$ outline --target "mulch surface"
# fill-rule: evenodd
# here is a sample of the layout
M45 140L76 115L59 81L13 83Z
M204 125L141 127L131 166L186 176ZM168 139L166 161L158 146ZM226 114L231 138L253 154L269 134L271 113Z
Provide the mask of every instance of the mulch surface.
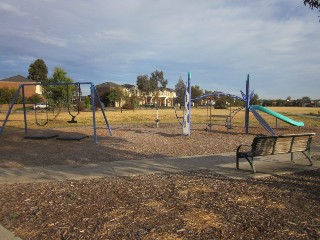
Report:
M206 170L178 173L169 173L146 175L131 177L111 177L90 180L23 183L17 184L0 184L0 223L23 239L320 239L320 170L268 177L269 178L235 180L226 178ZM158 157L202 155L236 151L234 149L241 143L250 143L255 134L266 133L261 129L253 129L251 135L243 135L243 129L234 129L228 132L218 128L213 133L205 133L201 128L193 130L191 138L181 137L181 129L170 125L157 129L147 126L115 126L114 137L105 137L107 133L101 129L98 130L100 143L95 145L92 141L92 129L56 129L55 132L66 133L74 131L78 134L86 134L91 137L76 142L49 140L44 141L25 139L20 131L8 132L1 137L0 148L0 167L18 167L57 164L81 164ZM319 147L319 129L306 128L279 129L279 133L316 132L314 143ZM317 154L313 160L320 160Z
M109 177L104 179L26 184L0 185L0 201L2 206L0 212L0 222L23 239L320 239L320 208L319 204L320 196L320 170L270 177L257 180L248 179L244 180L231 180L209 171L193 171L184 173L160 174L131 177Z

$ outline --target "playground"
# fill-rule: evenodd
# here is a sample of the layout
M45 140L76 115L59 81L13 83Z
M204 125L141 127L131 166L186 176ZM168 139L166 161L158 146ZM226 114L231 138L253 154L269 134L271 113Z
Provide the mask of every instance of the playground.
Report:
M319 208L318 201L320 194L319 184L320 174L319 170L253 179L233 179L222 176L214 171L202 169L177 172L165 171L159 174L151 174L135 176L109 176L102 178L61 181L37 181L37 175L33 175L33 182L0 184L0 202L2 206L0 213L0 223L23 239L213 239L247 239L251 238L272 239L319 239ZM102 112L96 111L96 144L92 120L93 116L91 111L80 112L75 123L70 124L70 115L64 111L59 117L43 126L38 126L35 122L33 111L27 111L28 133L24 131L24 112L16 105L0 138L0 169L21 169L31 167L45 170L53 166L71 167L76 171L82 167L97 164L105 165L125 161L130 162L155 159L174 159L178 162L185 157L210 156L228 153L234 157L237 146L242 143L251 144L253 136L270 134L250 112L249 134L245 133L245 111L240 111L232 120L232 128L225 128L225 117L215 117L228 115L230 109L212 109L211 131L206 130L210 121L207 107L192 108L192 121L190 127L190 136L184 136L173 109L141 109L121 111L113 109L105 111L112 130L112 137L108 132ZM320 130L319 113L317 108L269 108L273 111L299 122L304 122L304 127L293 126L283 121L276 121L275 117L264 112L260 114L277 134L283 134L312 132L316 133L312 143L313 161L319 162ZM26 135L37 136L48 136L48 134L62 136L88 136L79 140L35 139L24 138ZM46 119L46 111L40 110L37 115L39 121ZM3 105L0 114L2 122L7 111ZM155 120L157 115L160 121L157 125ZM85 174L90 176L90 171Z
M111 111L107 113L113 133L111 137L103 124L103 116L97 111L97 128L98 144L94 143L93 129L90 125L92 116L91 112L81 112L77 118L78 124L68 124L69 114L61 114L58 118L44 126L37 126L34 122L33 110L28 112L29 126L29 135L51 133L62 136L89 136L79 141L59 141L54 138L45 140L26 139L23 127L23 114L20 110L13 113L1 138L1 153L0 166L4 167L55 164L82 164L133 159L164 157L176 157L215 154L229 152L234 152L239 144L244 143L250 144L255 135L267 134L266 130L253 118L250 123L249 134L244 134L244 111L240 112L233 120L233 128L228 130L218 117L216 124L212 126L212 132L205 131L208 122L206 107L192 109L193 122L191 127L192 131L190 137L181 135L181 127L177 122L173 109L159 109L160 123L158 129L155 122L156 114L156 109L143 110ZM317 114L317 109L307 108L272 108L275 110L293 118L298 121L303 120L307 126L301 128L292 126L283 122L277 122L279 127L275 128L276 121L269 115L264 116L273 126L277 134L287 134L291 133L316 132L312 145L319 145L319 135L317 131L319 123L318 118L313 117ZM225 115L229 110L215 109L215 115Z

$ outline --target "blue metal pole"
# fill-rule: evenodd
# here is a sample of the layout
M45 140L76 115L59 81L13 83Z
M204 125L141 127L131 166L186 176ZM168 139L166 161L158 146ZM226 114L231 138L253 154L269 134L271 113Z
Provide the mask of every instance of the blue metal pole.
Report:
M249 74L247 75L246 86L246 101L245 118L245 131L247 135L249 132L249 113L250 103L249 84Z
M28 131L27 126L27 120L26 113L25 98L25 92L24 85L22 85L22 100L23 104L24 118L25 129L25 133L26 135Z
M94 88L92 83L91 86L91 101L92 107L93 121L94 137L94 143L97 143L97 139L96 126L95 108L94 93Z
M10 115L14 105L19 95L20 91L20 89L21 89L23 85L21 84L17 90L11 103L5 119L2 126L1 127L0 132L0 136L4 130L6 124L8 120L9 116Z
M96 94L97 100L100 106L100 108L102 112L103 116L105 120L106 125L108 129L110 136L112 136L112 131L109 125L106 115L104 110L100 99L97 91L95 87L96 86L93 86L95 94Z

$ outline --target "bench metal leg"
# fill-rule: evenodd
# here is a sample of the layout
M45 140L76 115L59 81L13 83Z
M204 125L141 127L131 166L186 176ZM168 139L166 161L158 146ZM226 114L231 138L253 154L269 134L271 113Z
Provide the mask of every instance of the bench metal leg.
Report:
M239 158L237 154L236 159L236 169L240 170L238 169L240 169L239 166Z
M313 166L313 164L311 158L310 150L308 150L308 154L307 154L304 152L302 152L307 158L309 160L310 164L309 166Z
M291 152L291 162L295 163L293 159L294 154L295 153Z
M246 155L245 159L246 158L250 165L252 169L252 173L256 173L255 167L253 161L253 157L249 157L249 159Z
M306 154L306 152L302 152L306 157L309 161L310 163L309 167L310 166L313 166L313 163L312 163L310 150L308 150ZM291 160L294 164L295 163L293 159L293 157L294 153L292 151L291 156Z

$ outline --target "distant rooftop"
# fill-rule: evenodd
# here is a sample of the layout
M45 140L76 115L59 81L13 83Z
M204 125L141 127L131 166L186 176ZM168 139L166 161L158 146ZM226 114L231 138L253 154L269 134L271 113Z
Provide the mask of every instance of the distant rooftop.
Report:
M9 77L4 79L1 79L0 81L9 82L35 82L35 81L24 77L20 75L16 75L16 76Z
M122 86L112 82L107 82L100 84L96 85L96 87L122 87Z

